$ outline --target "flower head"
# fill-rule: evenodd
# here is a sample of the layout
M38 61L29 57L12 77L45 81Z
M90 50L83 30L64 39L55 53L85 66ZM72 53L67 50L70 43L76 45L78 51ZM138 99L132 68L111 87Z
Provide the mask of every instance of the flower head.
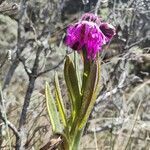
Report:
M80 21L72 25L70 25L67 29L67 33L64 42L65 44L74 50L80 51L82 50L86 50L86 54L88 59L95 59L96 55L98 51L101 51L102 46L111 39L115 32L112 33L109 27L111 26L103 24L102 24L99 18L93 14L92 14L86 13L88 14L83 15Z

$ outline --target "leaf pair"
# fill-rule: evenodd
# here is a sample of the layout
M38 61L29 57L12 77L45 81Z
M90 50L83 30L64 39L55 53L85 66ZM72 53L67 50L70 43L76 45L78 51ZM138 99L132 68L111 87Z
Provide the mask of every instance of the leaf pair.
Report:
M84 69L82 83L81 93L82 93L80 101L80 107L76 108L78 109L78 115L76 115L73 123L72 124L71 135L75 134L75 131L77 134L77 132L82 130L87 122L90 114L94 106L97 96L97 95L99 91L100 71L100 62L98 58L96 61L90 61L85 58L83 58L84 62ZM78 85L75 81L75 83L71 85L73 86ZM78 99L74 99L77 101L76 103L78 104Z

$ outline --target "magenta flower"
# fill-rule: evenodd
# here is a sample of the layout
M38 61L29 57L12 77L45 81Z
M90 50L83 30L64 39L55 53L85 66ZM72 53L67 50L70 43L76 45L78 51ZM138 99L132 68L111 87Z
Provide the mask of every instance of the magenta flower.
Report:
M67 33L64 42L65 44L74 50L77 50L78 52L82 50L86 50L86 54L88 59L95 59L96 55L99 52L97 51L101 51L103 45L111 39L115 33L115 30L113 26L106 23L101 23L100 19L96 16L94 14L90 14L88 13L84 15L83 16L80 21L72 25L70 25L67 29Z

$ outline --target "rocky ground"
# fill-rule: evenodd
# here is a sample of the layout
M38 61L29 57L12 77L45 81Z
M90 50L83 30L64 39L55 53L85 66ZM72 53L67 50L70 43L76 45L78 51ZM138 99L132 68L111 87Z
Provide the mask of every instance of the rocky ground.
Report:
M118 150L150 150L150 57L150 3L146 0L131 1L133 0L112 1L102 0L100 3L95 0L90 0L87 4L80 0L47 0L43 1L39 0L22 1L6 1L0 0L0 80L2 90L1 95L1 113L4 119L0 121L0 146L2 150L14 149L16 136L13 131L8 127L10 121L17 129L19 126L19 122L23 104L27 97L31 101L27 111L26 122L21 134L26 149L38 149L48 142L52 136L51 129L45 105L44 86L46 80L53 86L53 81L54 71L58 72L63 95L66 100L66 106L69 110L66 89L64 82L63 71L63 61L66 54L72 55L73 58L74 53L63 45L63 40L67 25L77 21L84 12L95 12L105 20L112 23L117 28L117 34L113 40L103 48L104 50L101 55L102 61L102 82L101 80L102 89L99 95L83 136L81 145L81 149L98 150L107 150L111 149ZM36 67L36 73L32 70ZM33 80L36 75L36 81ZM30 92L26 90L30 88Z

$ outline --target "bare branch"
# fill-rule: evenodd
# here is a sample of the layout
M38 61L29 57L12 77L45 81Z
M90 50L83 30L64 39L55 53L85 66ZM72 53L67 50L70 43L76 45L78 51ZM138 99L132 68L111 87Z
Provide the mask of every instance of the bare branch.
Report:
M97 14L99 9L100 9L101 1L102 0L98 0L98 1L95 8L95 14Z
M8 120L5 119L5 116L4 118L0 112L0 117L3 121L4 123L8 125L8 127L12 130L15 135L15 136L20 138L20 135L17 129L14 124L13 124Z
M21 57L18 58L23 65L26 72L28 76L29 78L31 74L31 72L27 67L25 63L25 59L23 58L19 58Z
M127 46L123 49L127 49L126 50L131 48L139 44L149 38L147 37L143 37L145 38L141 38L138 42L137 40L136 42L129 45L125 45Z
M44 74L53 70L57 68L64 62L65 58L65 56L57 65L51 68L47 69L46 70L39 73L38 74L37 76L40 76Z

